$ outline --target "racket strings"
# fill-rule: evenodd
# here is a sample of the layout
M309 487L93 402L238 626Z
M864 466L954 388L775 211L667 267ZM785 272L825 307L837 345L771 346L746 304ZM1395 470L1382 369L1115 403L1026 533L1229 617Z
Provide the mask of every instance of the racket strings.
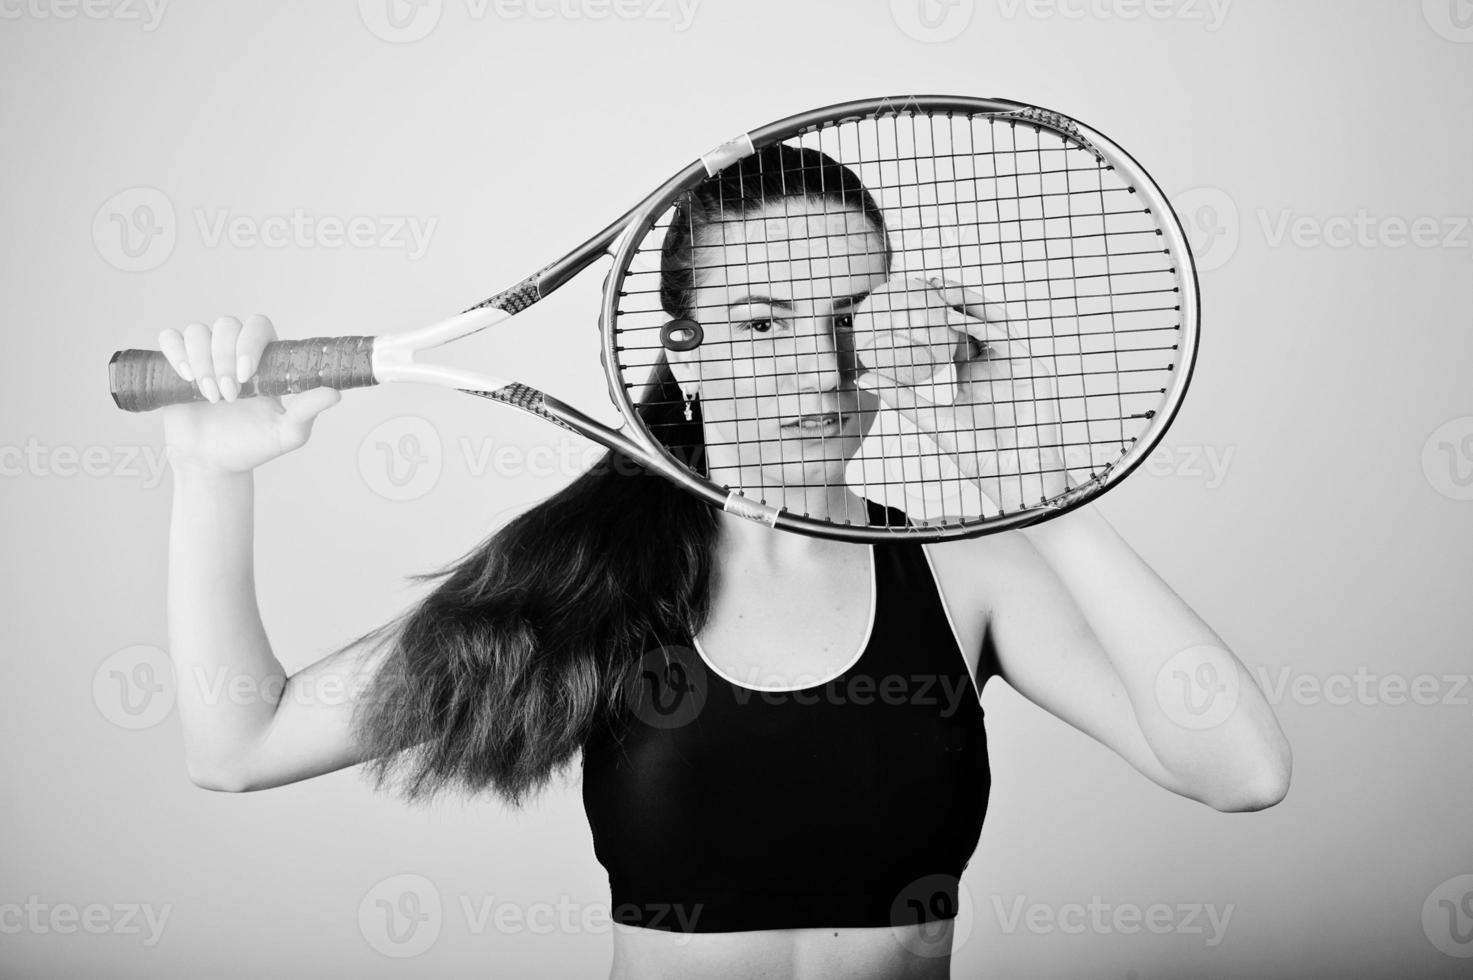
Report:
M622 386L645 406L678 407L670 401L638 397L653 370L673 359L659 339L669 310L665 242L676 219L693 245L695 293L727 300L747 292L780 302L746 309L741 317L771 320L767 334L744 333L713 301L681 313L702 324L704 338L692 364L699 393L705 460L717 460L716 482L786 506L786 473L800 471L807 484L792 490L840 485L930 523L972 523L1047 501L1045 490L1100 478L1126 454L1164 401L1179 346L1170 335L1181 330L1179 272L1150 208L1125 206L1136 190L1091 149L1064 134L985 116L917 113L826 124L786 141L790 151L739 160L718 176L713 208L691 200L659 217L630 255L614 320L614 348ZM869 301L885 281L909 275L978 291L1008 313L987 326L1004 329L1007 339L984 357L987 370L970 382L981 402L957 402L963 368L896 330L870 341L865 354L892 370L940 367L907 387L933 404L915 409L919 422L884 409L858 447L844 393L852 393L857 363L850 312L832 307L842 290L862 281ZM1009 487L965 476L945 436L985 450ZM837 402L841 426L796 437L775 427L803 412L822 412ZM668 441L677 425L652 422L646 426L677 460L698 448ZM843 165L873 201L883 233L870 233L864 196L831 165ZM776 320L810 327L780 334ZM967 332L981 329L970 305Z

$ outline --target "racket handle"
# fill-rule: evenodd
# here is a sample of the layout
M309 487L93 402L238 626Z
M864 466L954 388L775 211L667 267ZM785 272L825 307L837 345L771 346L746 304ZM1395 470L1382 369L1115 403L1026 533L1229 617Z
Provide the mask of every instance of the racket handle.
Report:
M360 336L277 341L266 344L255 375L241 387L238 397L291 394L319 387L330 387L338 390L376 385L372 367L373 336ZM115 352L108 365L112 397L119 408L132 412L147 412L167 405L206 400L194 382L183 380L160 351L134 349Z

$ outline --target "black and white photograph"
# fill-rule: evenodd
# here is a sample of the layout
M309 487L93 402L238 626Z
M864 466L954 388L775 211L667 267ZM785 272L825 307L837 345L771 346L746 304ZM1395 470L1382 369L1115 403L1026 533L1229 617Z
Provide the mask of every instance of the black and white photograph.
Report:
M1473 969L1473 460L1473 1L1423 0L0 0L4 358L0 444L8 634L0 869L0 978L590 978L594 980L1452 980Z

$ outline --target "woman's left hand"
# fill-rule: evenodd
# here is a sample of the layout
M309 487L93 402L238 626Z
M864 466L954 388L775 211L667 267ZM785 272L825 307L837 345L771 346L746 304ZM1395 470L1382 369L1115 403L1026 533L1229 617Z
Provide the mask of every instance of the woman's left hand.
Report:
M978 355L956 359L958 385L951 405L931 401L878 367L858 381L936 442L965 477L978 483L985 494L1006 514L1061 495L1071 487L1064 465L1053 373L1041 358L1034 358L1018 327L1008 330L1008 304L991 301L974 290L932 278L930 284L933 297L922 310L910 310L906 328L934 330L942 325L977 342L958 346L963 353L980 348ZM1022 304L1013 304L1022 317ZM917 314L927 322L917 325Z

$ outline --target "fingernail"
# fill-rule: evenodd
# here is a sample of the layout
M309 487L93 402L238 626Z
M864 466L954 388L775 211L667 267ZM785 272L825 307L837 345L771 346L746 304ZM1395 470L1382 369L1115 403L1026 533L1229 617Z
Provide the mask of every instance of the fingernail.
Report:
M199 380L198 385L201 392L209 402L214 403L218 402L220 397L218 388L214 379L209 377L204 377Z
M250 359L243 354L238 358L236 370L236 381L243 385L249 377L251 372L251 366Z
M221 395L227 402L234 401L239 391L239 386L234 378L229 376L225 376L220 378L218 383Z
M192 370L190 366L187 362L184 362L179 365L179 372L182 378L187 381L194 381Z

